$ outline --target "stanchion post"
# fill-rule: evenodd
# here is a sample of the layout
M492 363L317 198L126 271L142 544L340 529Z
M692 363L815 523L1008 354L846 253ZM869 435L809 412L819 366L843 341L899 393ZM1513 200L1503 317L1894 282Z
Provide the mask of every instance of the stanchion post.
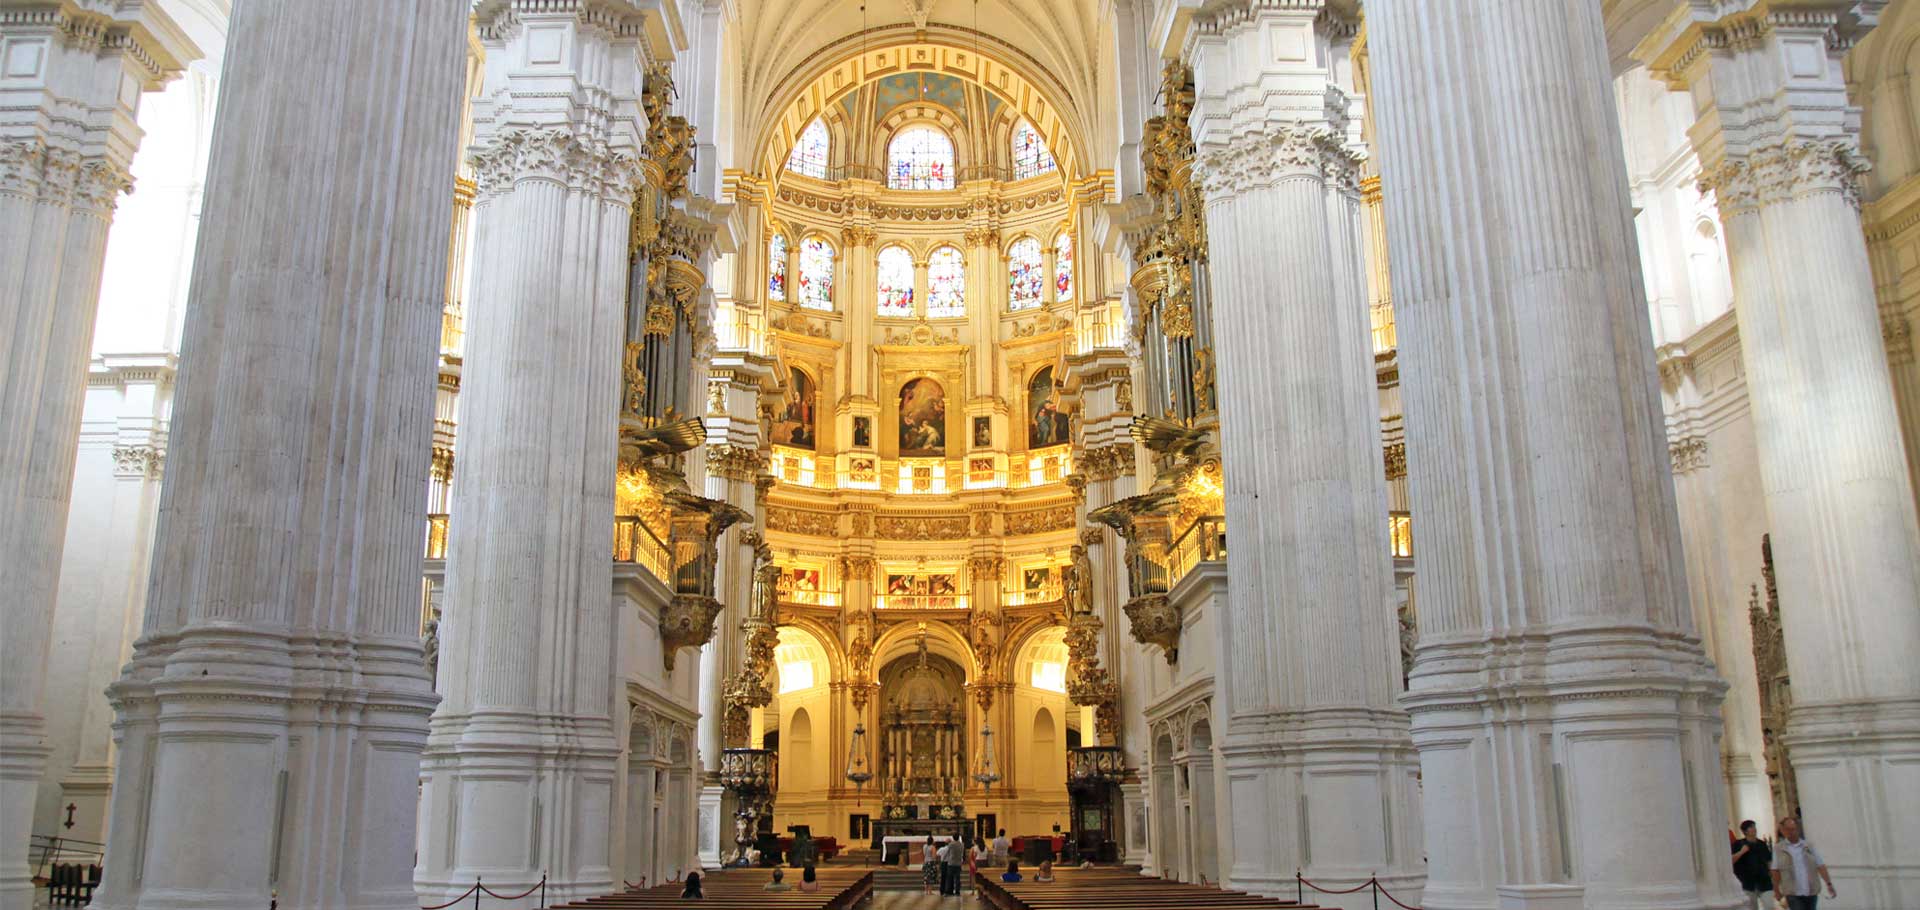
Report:
M1370 882L1372 893L1373 906L1374 910L1379 910L1379 899L1380 889L1377 877L1371 877Z
M540 883L541 896L539 906L543 910L549 906L546 897L547 880L548 876L547 870L543 870L543 876Z
M1296 903L1304 906L1304 881L1302 873L1297 868L1296 873Z
M481 878L476 876L476 884L473 891L474 897L474 910L479 910L481 893Z

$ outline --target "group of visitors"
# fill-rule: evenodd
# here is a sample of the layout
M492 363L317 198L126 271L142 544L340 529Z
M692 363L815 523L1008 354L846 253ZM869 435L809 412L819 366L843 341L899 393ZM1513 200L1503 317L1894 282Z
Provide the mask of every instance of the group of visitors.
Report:
M1748 910L1768 910L1763 898L1771 892L1786 910L1816 910L1820 893L1820 883L1824 881L1827 898L1837 896L1825 861L1811 842L1803 837L1798 819L1789 817L1779 823L1779 839L1771 845L1758 837L1756 822L1749 820L1740 823L1741 836L1731 843L1733 871L1745 894Z
M931 893L937 883L941 896L959 896L961 892L961 873L964 869L970 877L983 867L992 868L1004 865L1007 871L1000 876L1004 882L1020 882L1022 878L1018 861L1010 857L1012 845L1005 829L1000 829L990 843L974 837L969 844L956 837L937 845L932 835L927 836L922 848L923 893ZM1054 881L1052 862L1042 862L1035 878L1036 883Z
M687 900L701 900L705 899L700 872L689 872L684 883L680 899ZM797 890L806 893L818 892L820 888L815 863L806 863L802 869L802 879ZM795 886L784 881L784 870L779 867L773 867L771 880L762 888L766 892L781 892L795 890Z

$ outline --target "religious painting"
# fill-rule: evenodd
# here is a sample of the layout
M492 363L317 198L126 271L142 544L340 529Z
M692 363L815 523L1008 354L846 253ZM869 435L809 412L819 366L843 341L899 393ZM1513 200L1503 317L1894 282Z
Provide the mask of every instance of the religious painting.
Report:
M945 455L945 432L946 410L943 387L932 378L915 378L902 386L899 399L899 454L904 457L938 457Z
M821 573L819 569L795 568L787 570L791 590L803 591L816 591L820 590Z
M898 602L897 606L916 606L934 608L957 606L957 587L955 576L951 574L888 574L886 587L888 598L912 598Z
M877 483L877 472L875 463L872 459L864 458L857 458L850 461L850 478L853 483L862 484Z
M852 424L853 447L860 448L871 448L871 418L866 416L854 416Z
M811 450L815 448L816 386L811 377L798 368L790 368L790 378L786 391L783 408L773 425L772 440L775 444Z
M972 444L974 448L991 448L992 444L991 423L991 418L984 416L973 417L972 428Z
M1029 383L1028 413L1028 449L1035 450L1068 443L1070 439L1070 426L1068 416L1059 406L1058 395L1054 385L1052 366L1039 370Z
M1023 571L1023 591L1042 591L1048 586L1052 570L1048 568L1028 568Z

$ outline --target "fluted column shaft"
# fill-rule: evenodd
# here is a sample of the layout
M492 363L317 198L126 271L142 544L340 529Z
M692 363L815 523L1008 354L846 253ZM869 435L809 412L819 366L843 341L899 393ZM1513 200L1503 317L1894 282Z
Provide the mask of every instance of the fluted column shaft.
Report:
M498 890L521 890L548 876L547 897L556 902L613 890L611 830L619 749L613 723L626 720L614 683L611 555L622 357L629 278L628 240L644 120L636 99L643 82L642 11L622 2L589 9L496 4L481 8L479 30L490 66L474 112L475 252L461 401L459 483L454 486L439 685L443 697L422 764L421 833L414 881L429 903L459 895L481 876Z
M1190 122L1199 151L1195 172L1205 195L1216 332L1220 412L1231 576L1220 686L1228 720L1222 750L1233 810L1233 864L1223 875L1230 886L1274 893L1293 890L1295 870L1336 883L1378 876L1395 892L1418 894L1421 858L1410 833L1416 823L1413 755L1405 716L1395 703L1397 650L1359 211L1357 125L1348 119L1349 92L1332 79L1345 48L1341 28L1323 29L1321 5L1247 3L1198 17L1187 50L1197 75L1198 98ZM1294 49L1275 58L1271 45Z
M1691 627L1646 310L1642 295L1599 4L1564 0L1457 0L1442 7L1417 0L1376 0L1368 9L1374 126L1382 169L1419 568L1420 640L1406 698L1421 759L1430 876L1422 905L1431 908L1699 908L1731 905L1716 743L1721 692Z
M6 24L7 78L0 85L0 429L0 586L6 634L0 636L0 906L26 906L33 899L28 854L36 794L49 750L43 708L46 668L107 235L118 195L130 187L129 165L142 133L134 122L139 91L158 89L198 52L152 4L130 3L106 13L61 5L8 11Z
M417 908L408 873L416 763L433 700L418 636L419 558L450 190L446 173L456 138L464 5L444 0L423 5L252 3L234 9L189 306L144 629L125 672L111 689L118 747L104 883L93 905L116 908L259 908L273 897L285 908Z
M1674 37L1654 63L1674 87L1691 89L1698 121L1690 136L1722 215L1777 582L1792 694L1784 738L1798 783L1805 823L1827 857L1845 907L1913 907L1920 898L1920 819L1899 807L1920 797L1920 664L1920 528L1867 246L1861 229L1856 174L1868 168L1858 149L1859 110L1849 105L1841 58L1875 22L1855 4L1833 2L1708 22Z

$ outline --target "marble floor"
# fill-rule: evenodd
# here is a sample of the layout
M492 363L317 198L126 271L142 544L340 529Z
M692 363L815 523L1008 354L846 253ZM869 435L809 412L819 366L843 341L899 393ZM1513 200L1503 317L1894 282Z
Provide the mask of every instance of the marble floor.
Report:
M925 894L915 891L876 891L869 907L873 910L929 910L971 908L976 906L975 893L968 891L958 898L942 898L937 894Z

